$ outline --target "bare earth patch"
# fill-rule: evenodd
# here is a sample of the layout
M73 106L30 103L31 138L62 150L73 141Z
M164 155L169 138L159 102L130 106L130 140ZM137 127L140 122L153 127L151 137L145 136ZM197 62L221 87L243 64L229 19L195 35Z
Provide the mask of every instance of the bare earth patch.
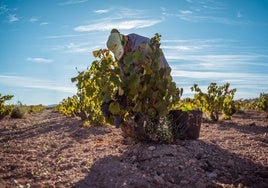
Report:
M265 114L252 111L235 115L232 120L227 120L216 123L202 123L200 136L198 140L179 141L175 144L169 145L163 145L151 143L137 143L122 137L121 130L113 127L82 127L82 122L75 118L68 118L50 110L29 115L24 119L12 119L6 118L0 121L0 187L32 187L36 188L47 187L164 187L268 187L268 120Z

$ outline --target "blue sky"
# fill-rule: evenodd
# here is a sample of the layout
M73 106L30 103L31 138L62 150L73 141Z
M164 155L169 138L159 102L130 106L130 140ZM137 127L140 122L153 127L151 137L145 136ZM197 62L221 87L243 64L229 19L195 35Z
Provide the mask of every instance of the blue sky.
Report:
M76 93L76 85L69 80L78 74L76 68L81 71L89 67L94 59L91 51L106 47L106 41L112 28L117 28L124 34L135 33L152 38L156 32L162 35L161 46L172 69L172 77L179 87L185 88L183 97L193 96L190 88L195 83L205 90L211 82L216 82L220 85L229 82L232 88L237 88L236 98L257 98L261 92L268 93L268 0L227 0L223 1L213 0L161 0L147 1L143 0L127 1L67 0L0 0L0 94L14 94L13 103L20 101L25 104L42 104L46 105L58 103L63 99Z

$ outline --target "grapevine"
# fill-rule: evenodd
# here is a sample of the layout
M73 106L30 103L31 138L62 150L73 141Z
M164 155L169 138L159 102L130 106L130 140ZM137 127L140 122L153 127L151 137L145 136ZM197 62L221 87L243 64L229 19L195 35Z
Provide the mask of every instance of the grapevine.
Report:
M217 83L212 83L208 86L207 91L207 93L205 93L199 88L197 84L194 84L194 86L190 88L197 93L194 96L196 104L204 113L208 114L209 118L213 121L218 121L219 119L219 113L222 112L225 116L229 118L238 110L235 105L233 98L236 91L236 89L233 89L229 90L230 85L231 84L227 83L222 86L218 86Z
M149 138L144 127L146 120L148 125L158 126L157 130L162 130L161 126L168 123L161 123L173 105L178 102L182 93L182 89L177 88L175 82L173 82L170 74L171 70L169 66L165 68L160 67L160 57L163 53L160 47L160 35L156 34L151 40L150 44L141 44L137 50L129 53L124 57L122 66L119 66L119 62L114 59L109 50L104 49L93 51L93 55L97 60L93 61L91 67L85 71L79 72L77 76L71 79L77 85L77 94L70 98L63 100L59 106L59 110L63 113L71 116L76 115L93 124L99 124L112 123L114 116L118 115L123 118L123 122L129 125L132 130L136 130L145 131L145 135L141 135ZM102 113L102 103L109 105L110 116L105 118ZM138 132L134 131L137 137ZM168 133L163 135L169 135Z
M0 93L0 119L1 119L10 114L11 110L5 106L5 102L12 99L13 97L13 95L3 95L3 97Z

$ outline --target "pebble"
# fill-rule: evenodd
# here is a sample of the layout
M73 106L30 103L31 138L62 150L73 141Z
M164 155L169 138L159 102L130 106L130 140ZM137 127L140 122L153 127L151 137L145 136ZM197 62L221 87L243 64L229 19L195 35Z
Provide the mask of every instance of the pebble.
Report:
M148 149L150 151L152 151L156 149L156 147L154 146L149 146Z
M168 176L167 178L169 182L174 183L175 183L174 177L173 179L171 176Z
M216 178L217 176L218 175L214 172L210 172L212 173L208 173L207 176L209 178Z
M155 177L154 175L154 182L158 184L163 185L165 183L164 179L160 176L156 175Z
M234 166L234 161L231 159L229 159L226 164L227 167L231 167Z
M82 168L81 171L83 173L88 173L88 169L86 168Z
M182 180L181 179L180 184L186 185L189 184L189 181L187 180Z
M132 163L133 162L137 160L137 156L135 155L134 154L131 158Z
M42 185L38 184L33 184L32 183L31 188L42 188Z
M166 167L168 164L164 162L160 162L158 166L161 168L162 167Z
M138 148L137 150L136 148L132 150L133 154L137 154L138 152Z
M96 148L96 151L104 151L106 149L103 147L100 147Z

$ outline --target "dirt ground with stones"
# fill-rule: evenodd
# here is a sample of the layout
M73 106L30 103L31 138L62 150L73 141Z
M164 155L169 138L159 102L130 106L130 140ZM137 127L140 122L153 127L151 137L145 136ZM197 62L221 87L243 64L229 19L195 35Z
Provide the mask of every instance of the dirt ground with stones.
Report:
M167 145L150 143L136 143L122 136L121 130L113 127L83 127L81 121L76 118L67 118L51 110L46 110L42 112L29 115L24 119L12 119L6 118L0 121L0 187L29 187L33 188L50 187L72 187L76 188L93 187L196 187L254 187L259 188L268 187L268 119L264 113L251 111L234 115L233 120L226 120L215 123L202 123L199 140L190 140L178 141L174 144Z

